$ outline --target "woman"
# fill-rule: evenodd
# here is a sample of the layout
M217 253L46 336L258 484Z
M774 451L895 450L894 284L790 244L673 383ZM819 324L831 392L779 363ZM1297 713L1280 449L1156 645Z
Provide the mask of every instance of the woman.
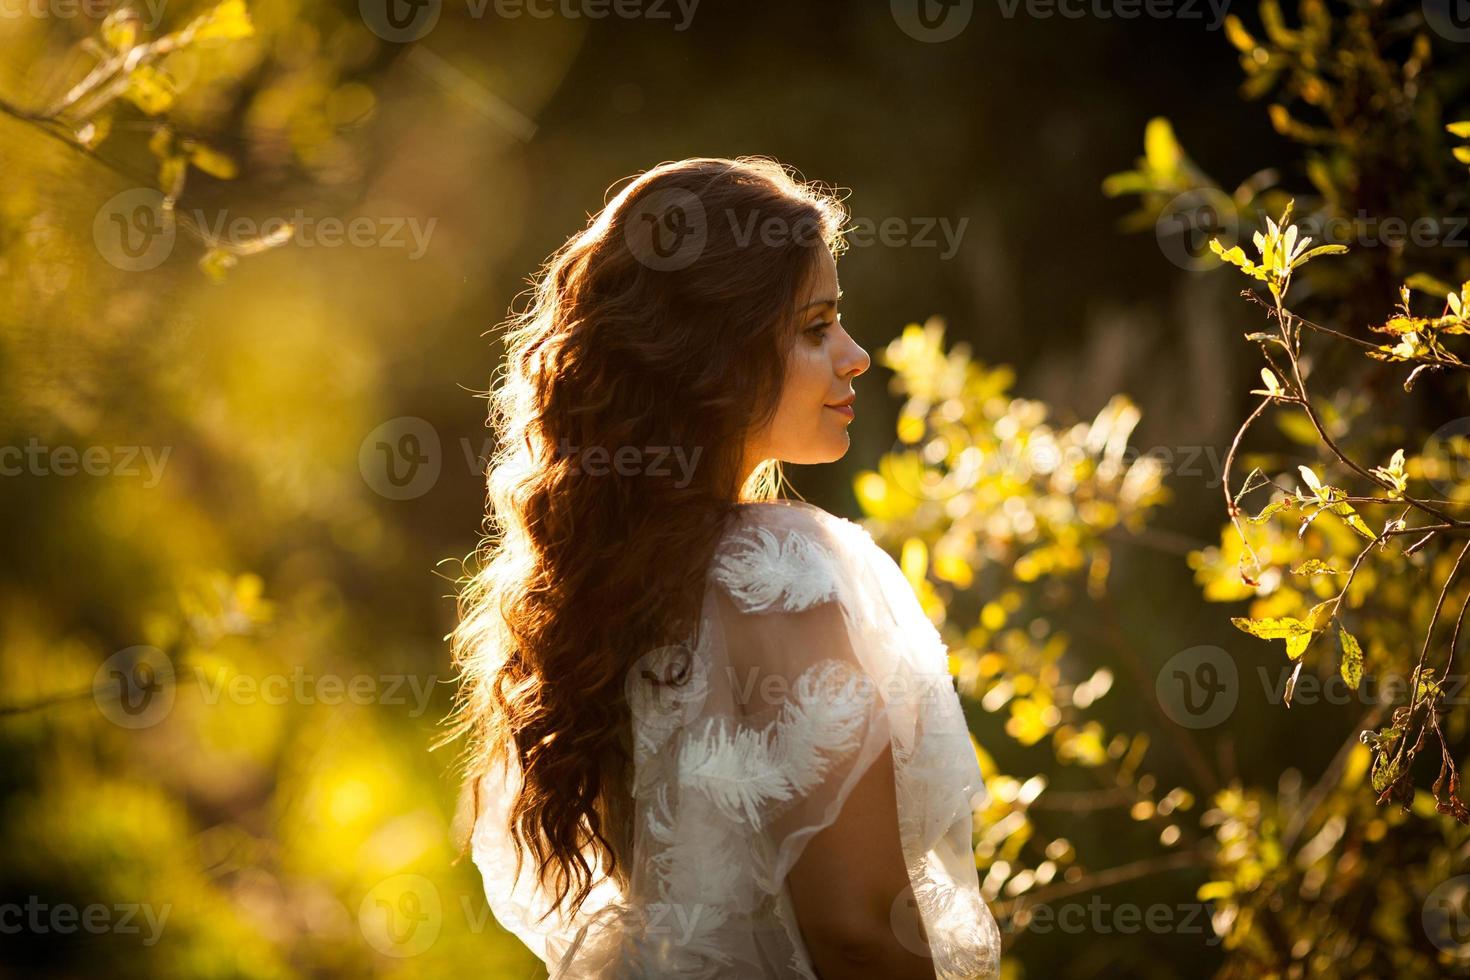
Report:
M489 513L482 568L465 586L453 644L462 679L455 734L469 734L466 801L472 848L495 917L546 962L551 977L967 977L994 974L999 933L979 894L970 816L985 790L949 673L945 648L894 563L859 526L803 502L776 499L782 463L830 463L848 450L855 380L871 361L840 324L836 264L846 212L828 190L801 182L769 159L696 159L658 166L634 179L546 263L527 309L509 324L506 372L493 389L491 418L500 446L489 472Z

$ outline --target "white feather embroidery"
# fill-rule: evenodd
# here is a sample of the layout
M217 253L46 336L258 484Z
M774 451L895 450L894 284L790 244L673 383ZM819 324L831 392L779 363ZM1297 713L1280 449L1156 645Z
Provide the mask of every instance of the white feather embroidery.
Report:
M716 717L683 745L677 765L682 783L704 793L721 812L731 820L742 819L756 830L762 826L764 803L791 800L794 794L805 794L822 781L835 760L857 750L862 726L867 718L876 693L870 680L846 663L828 659L807 668L794 683L793 699L785 704L780 718L759 731L737 725L729 732L727 717Z
M678 758L678 770L682 784L699 789L729 820L743 819L752 826L760 826L759 807L764 801L790 799L790 786L774 758L768 729L756 730L735 725L732 733L727 717L719 716L711 719L702 732L692 736L682 747Z
M868 714L875 693L868 678L841 661L826 660L806 670L796 681L794 703L787 704L778 723L777 750L780 761L794 792L805 795L824 778L831 762L858 749L861 726Z
M757 526L744 529L734 535L712 564L711 573L747 611L760 611L777 606L787 612L803 610L836 594L835 560L829 551L806 534L787 528L783 542L771 529Z

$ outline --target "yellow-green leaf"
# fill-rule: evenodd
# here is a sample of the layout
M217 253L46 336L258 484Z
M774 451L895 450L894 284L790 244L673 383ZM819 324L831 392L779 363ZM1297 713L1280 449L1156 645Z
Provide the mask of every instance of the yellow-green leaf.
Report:
M154 156L162 158L171 155L173 133L167 124L158 124L149 139L148 146L149 150Z
M1302 477L1314 494L1322 497L1322 485L1319 479L1311 468L1304 465L1299 465L1298 469Z
M1396 315L1386 321L1379 330L1399 336L1411 333L1419 333L1431 327L1432 321L1426 318L1410 316Z
M1309 558L1291 570L1293 574L1311 576L1321 574L1345 574L1345 570L1337 568L1330 563L1318 558Z
M1222 260L1235 265L1247 273L1253 275L1257 273L1257 266L1249 259L1238 245L1226 249L1216 238L1212 238L1209 243L1211 250Z
M182 192L187 170L187 163L183 157L171 156L161 161L160 168L160 188L170 200L176 199Z
M1238 16L1231 14L1226 17L1224 24L1227 40L1242 53L1248 53L1258 46L1256 41L1244 27Z
M1269 503L1255 516L1246 516L1251 523L1261 524L1267 520L1278 511L1291 505L1294 501L1292 497L1283 497Z
M224 0L213 9L190 23L183 33L190 41L238 39L253 35L253 26L243 0Z
M1340 667L1341 675L1348 686L1355 690L1359 688L1362 676L1363 660L1363 652L1357 639L1339 624L1339 635L1342 651L1342 657Z
M1348 504L1344 502L1339 502L1328 508L1331 512L1339 517L1355 531L1369 540L1376 540L1377 536L1356 511Z
M1348 252L1348 247L1341 244L1327 244L1310 249L1292 261L1292 269L1305 264L1315 256L1328 254L1342 254Z
M1182 154L1169 121L1162 117L1155 117L1147 123L1145 131L1145 155L1149 168L1157 172L1171 173L1177 168Z
M927 547L921 539L911 537L906 540L902 547L900 559L900 566L905 576L915 588L924 580L927 571L928 557Z
M1262 639L1272 639L1289 638L1302 635L1310 635L1311 630L1307 623L1294 617L1268 617L1260 619L1252 619L1245 617L1233 617L1231 621L1238 629Z
M1435 294L1443 294L1452 289L1450 285L1428 273L1422 272L1417 272L1408 276L1405 282L1404 287ZM1407 304L1407 296L1404 300Z
M1289 658L1293 660L1299 659L1305 651L1316 633L1308 632L1302 634L1291 636L1286 639L1286 651Z
M122 52L132 48L136 40L138 28L137 14L129 8L121 8L106 16L100 30L103 42L114 51Z
M1141 194L1153 188L1153 183L1146 174L1136 171L1125 171L1109 175L1102 181L1102 189L1105 196L1115 197L1127 194Z
M233 179L238 171L234 161L220 153L205 146L187 143L190 163L198 169L219 179Z
M1381 793L1386 790L1388 786L1397 781L1402 773L1402 762L1398 759L1387 754L1375 756L1371 770L1371 783L1375 791Z
M1235 893L1235 886L1232 881L1223 880L1207 882L1197 888L1197 899L1202 902L1206 901L1229 898Z
M165 73L147 64L136 67L130 74L122 95L148 115L156 115L166 110L173 104L175 95L173 80Z
M1336 610L1339 599L1335 597L1314 605L1308 613L1305 625L1312 631L1319 631L1325 628Z

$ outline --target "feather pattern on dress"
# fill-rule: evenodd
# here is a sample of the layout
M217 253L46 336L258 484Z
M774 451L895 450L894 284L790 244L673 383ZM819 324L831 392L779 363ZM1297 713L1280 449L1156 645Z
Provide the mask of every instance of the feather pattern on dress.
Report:
M828 550L808 536L793 532L780 539L768 528L756 526L744 530L735 538L728 553L720 555L712 565L712 574L748 611L758 611L770 608L783 599L781 609L788 612L800 611L834 596L837 589L834 558Z

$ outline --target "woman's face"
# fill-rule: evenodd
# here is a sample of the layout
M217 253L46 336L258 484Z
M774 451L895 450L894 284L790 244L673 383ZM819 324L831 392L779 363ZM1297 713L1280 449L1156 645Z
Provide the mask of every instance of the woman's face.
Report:
M787 353L786 377L774 418L752 441L747 472L763 459L774 458L794 464L827 463L841 458L849 447L848 427L853 419L853 380L868 369L872 359L841 326L838 305L840 294L835 262L829 250L822 247L815 269L798 301L796 336Z

